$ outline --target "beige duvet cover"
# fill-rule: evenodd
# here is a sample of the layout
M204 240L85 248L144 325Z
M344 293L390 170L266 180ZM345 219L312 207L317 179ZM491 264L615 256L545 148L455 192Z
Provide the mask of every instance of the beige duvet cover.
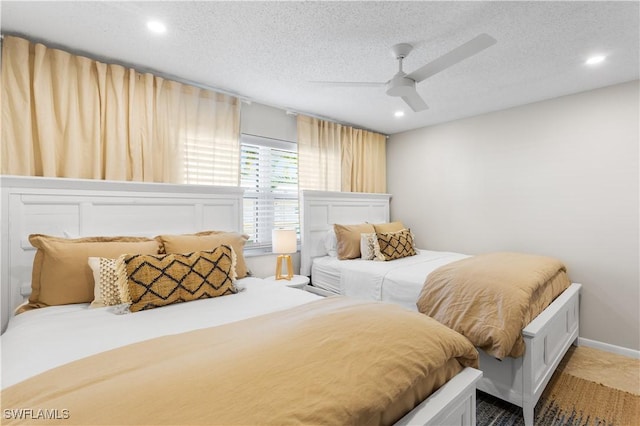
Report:
M521 330L571 284L564 265L560 261L548 257L515 253L490 253L460 260L441 267L429 274L417 302L418 310L464 335L475 345L500 360L507 356L516 357L523 356L525 348Z
M28 421L3 418L2 424L193 424L295 424L360 425L393 423L466 366L477 366L477 352L468 340L430 318L394 305L335 297L313 302L290 309L221 326L148 340L82 359L54 369L5 389L0 396L3 410L30 409L36 414L44 410L69 418L54 420L39 419Z

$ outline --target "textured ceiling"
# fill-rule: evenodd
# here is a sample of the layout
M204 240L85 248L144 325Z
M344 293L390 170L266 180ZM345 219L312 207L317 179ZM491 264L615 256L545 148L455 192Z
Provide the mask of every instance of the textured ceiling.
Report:
M2 32L27 37L102 59L132 65L205 85L262 103L327 118L389 134L639 78L640 2L239 2L78 2L16 2L4 0L0 6ZM388 81L397 70L397 63L390 53L390 46L404 41L416 46L403 65L408 73L481 33L491 34L498 42L494 46L418 84L418 91L431 108L415 114L400 99L385 95L384 88L360 87L327 87L309 82L319 80L352 81ZM150 34L145 25L149 18L161 19L168 27L166 34ZM586 67L583 62L594 53L607 54L607 61L595 67ZM395 118L393 112L400 109L407 111L405 117Z

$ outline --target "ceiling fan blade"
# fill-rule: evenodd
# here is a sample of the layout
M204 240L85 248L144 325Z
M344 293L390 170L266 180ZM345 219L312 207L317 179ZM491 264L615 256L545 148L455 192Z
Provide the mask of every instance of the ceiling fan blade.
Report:
M493 37L483 33L431 62L407 75L407 77L417 82L420 82L433 75L446 69L470 57L491 46L497 42Z
M415 90L414 92L406 96L402 96L402 98L409 106L414 112L422 111L428 109L428 106L424 100L420 96Z
M347 82L325 81L310 81L310 83L322 85L341 87L380 87L385 86L386 82Z

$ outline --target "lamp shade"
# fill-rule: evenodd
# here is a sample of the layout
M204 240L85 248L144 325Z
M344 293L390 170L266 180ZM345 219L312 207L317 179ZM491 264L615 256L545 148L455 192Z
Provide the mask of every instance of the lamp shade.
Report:
M297 246L296 231L289 229L272 229L272 252L282 254L295 253L297 250Z

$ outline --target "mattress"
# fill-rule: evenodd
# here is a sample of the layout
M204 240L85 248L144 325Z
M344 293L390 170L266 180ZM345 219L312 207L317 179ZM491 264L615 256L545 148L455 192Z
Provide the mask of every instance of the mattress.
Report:
M362 299L385 301L398 304L416 311L416 302L427 276L434 270L449 263L469 257L468 255L450 252L444 252L425 250L417 250L417 255L385 262L358 259L346 260L339 260L335 257L326 256L313 259L311 279L313 286L335 293Z
M308 292L290 288L279 283L253 278L244 278L237 283L247 289L235 295L181 303L131 314L116 315L111 307L89 309L87 304L64 305L37 309L23 313L12 318L5 333L0 337L2 371L0 377L0 384L2 389L55 367L102 352L145 340L228 323L297 306L321 298ZM39 350L34 350L35 346L46 349L46 356Z

